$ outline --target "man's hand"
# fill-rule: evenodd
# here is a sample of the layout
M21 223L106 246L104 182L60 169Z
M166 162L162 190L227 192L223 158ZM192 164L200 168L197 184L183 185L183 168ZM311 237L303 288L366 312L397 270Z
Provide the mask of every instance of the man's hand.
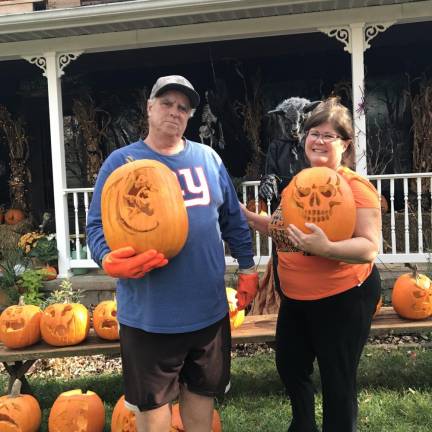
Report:
M258 195L268 201L272 201L273 197L278 198L278 185L281 181L277 175L273 174L269 174L262 176L258 189Z
M147 251L136 255L135 251L132 247L128 246L117 249L107 254L103 259L102 266L105 271L109 276L119 278L130 278L135 279L143 277L148 272L156 268L165 266L168 262L162 253L160 253L153 249Z
M259 277L257 273L254 268L249 269L244 269L246 270L239 269L236 299L237 297L237 309L242 310L246 308L252 301L256 295L259 283Z

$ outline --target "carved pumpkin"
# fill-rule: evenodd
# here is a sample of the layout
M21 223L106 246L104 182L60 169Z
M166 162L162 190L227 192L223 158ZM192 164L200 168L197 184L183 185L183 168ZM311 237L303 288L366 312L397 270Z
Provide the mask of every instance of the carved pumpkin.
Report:
M42 275L43 279L43 280L47 281L56 279L57 275L57 271L55 267L49 265L45 265L40 271Z
M0 397L0 432L38 432L41 424L41 410L38 402L33 396L20 393L21 387L21 381L15 380L10 394L5 396Z
M238 311L237 308L236 290L227 286L226 291L229 308L230 322L231 326L231 330L232 330L240 326L243 322L245 318L245 310Z
M18 209L13 209L13 208L8 210L5 214L4 219L5 219L5 223L9 225L14 225L24 220L25 216L24 212L22 210Z
M40 324L42 313L41 309L34 305L25 305L21 296L19 304L7 307L0 316L0 339L7 348L22 348L32 345L41 339Z
M66 346L78 344L84 340L88 334L90 326L90 317L88 309L84 305L76 303L65 303L61 304L53 304L47 307L43 312L40 325L42 337L44 341L51 345L58 346Z
M171 431L169 432L174 432L178 431L183 432L185 431L180 414L179 404L174 404L172 407L172 412ZM222 427L221 422L219 414L215 408L213 414L212 427L211 432L222 432Z
M138 253L153 249L163 253L168 259L174 257L182 248L187 238L188 232L188 217L179 183L174 173L167 166L157 161L144 159L125 164L114 171L108 178L103 188L101 205L103 226L105 238L110 248L114 250L126 246L132 246Z
M311 233L309 229L305 227L305 223L313 223L320 227L331 241L336 241L351 238L355 228L356 208L351 188L344 178L335 171L326 167L315 167L304 169L294 177L282 193L281 206L285 227L292 223L305 233Z
M119 340L119 324L117 320L117 304L115 300L107 300L103 301L97 305L93 312L93 327L97 335L103 339L112 340Z
M392 294L392 304L394 309L401 317L409 319L423 319L432 315L432 290L431 281L425 274L418 274L416 269L411 273L407 273L398 277L393 287Z
M63 392L55 401L50 411L48 422L48 432L103 432L105 421L105 410L103 402L97 394L91 391L84 393L79 389Z
M136 432L136 423L135 414L131 411L125 407L125 398L123 394L117 402L114 408L112 413L111 426L111 432Z

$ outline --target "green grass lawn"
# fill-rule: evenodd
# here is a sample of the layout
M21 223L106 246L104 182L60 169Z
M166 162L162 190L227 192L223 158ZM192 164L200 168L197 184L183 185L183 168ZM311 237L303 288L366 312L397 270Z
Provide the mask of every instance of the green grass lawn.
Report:
M407 347L387 351L381 348L368 347L362 357L358 378L360 407L359 422L359 431L387 432L430 432L432 428L432 350L421 348L409 351ZM222 418L224 432L246 432L254 431L283 432L287 430L290 417L290 407L274 367L274 354L270 352L263 352L250 357L237 357L233 359L232 372L232 386L230 392L223 398L217 401L217 406ZM50 406L60 392L75 388L94 390L104 401L106 408L106 424L105 431L110 432L109 425L113 406L122 393L121 377L117 375L88 376L66 382L59 379L48 379L33 378L29 380L43 410L44 418L42 432L47 431L47 421ZM321 396L317 371L315 371L314 379L317 386L317 419L321 419ZM3 389L5 383L5 374L0 383Z

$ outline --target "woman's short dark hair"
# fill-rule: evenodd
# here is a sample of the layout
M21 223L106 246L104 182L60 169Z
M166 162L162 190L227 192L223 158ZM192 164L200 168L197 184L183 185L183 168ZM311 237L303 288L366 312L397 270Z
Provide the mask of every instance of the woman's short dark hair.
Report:
M340 99L336 97L333 97L321 102L309 115L304 124L304 133L307 134L311 128L319 126L324 123L330 123L339 136L344 140L348 141L348 145L342 156L342 164L354 169L355 161L354 132L352 116L348 108L340 103Z

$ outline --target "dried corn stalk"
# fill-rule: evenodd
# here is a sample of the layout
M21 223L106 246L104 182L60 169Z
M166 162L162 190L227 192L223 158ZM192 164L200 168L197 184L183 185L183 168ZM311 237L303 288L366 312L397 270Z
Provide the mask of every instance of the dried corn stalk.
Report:
M26 212L29 207L27 199L27 189L28 185L31 181L30 172L28 168L27 163L29 156L29 152L28 139L25 132L23 121L20 119L14 120L6 107L0 105L0 130L3 134L8 144L9 149L10 171L9 187L10 189L11 207L20 209Z

